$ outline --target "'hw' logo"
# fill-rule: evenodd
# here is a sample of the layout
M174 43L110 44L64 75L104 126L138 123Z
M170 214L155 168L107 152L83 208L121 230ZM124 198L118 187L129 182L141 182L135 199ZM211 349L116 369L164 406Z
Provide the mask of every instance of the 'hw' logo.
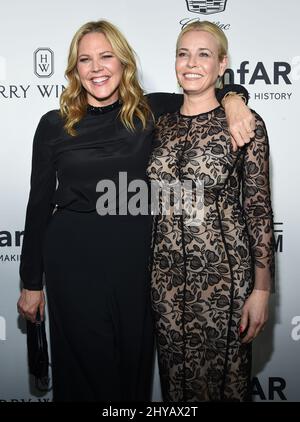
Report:
M198 0L200 1L194 0L186 0L188 10L191 12L202 14L207 14L205 15L212 14L222 12L225 10L227 0Z
M42 77L47 77L47 78L53 75L54 71L54 55L53 51L49 48L38 48L34 53L34 73L39 77L44 78Z

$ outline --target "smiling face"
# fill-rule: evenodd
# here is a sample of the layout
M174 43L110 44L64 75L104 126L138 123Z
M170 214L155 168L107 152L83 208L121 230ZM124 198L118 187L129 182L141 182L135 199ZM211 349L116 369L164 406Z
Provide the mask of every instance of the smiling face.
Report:
M123 66L119 59L115 54L110 43L102 33L92 32L83 36L79 43L78 48L77 70L82 84L87 93L87 100L90 105L95 106L103 106L110 105L119 99L119 87L123 73Z
M178 46L176 58L176 73L178 81L187 95L197 95L207 93L214 93L216 83L218 76L222 76L226 68L227 58L225 57L219 60L219 49L217 40L211 33L201 30L191 30L182 35Z

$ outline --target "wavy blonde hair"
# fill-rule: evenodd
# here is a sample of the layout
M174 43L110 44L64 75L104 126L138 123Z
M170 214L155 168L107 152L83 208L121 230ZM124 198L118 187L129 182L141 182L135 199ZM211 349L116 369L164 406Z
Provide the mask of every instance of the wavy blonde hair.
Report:
M81 120L86 113L87 105L87 94L82 84L77 70L78 50L79 43L83 36L90 33L102 33L110 43L115 54L123 66L123 72L119 88L119 98L122 104L120 112L120 118L125 127L131 131L135 131L134 117L136 116L142 123L143 129L145 129L147 123L153 116L142 89L138 80L136 60L134 51L120 31L114 25L107 21L103 20L89 22L80 27L73 37L69 50L68 63L65 75L69 83L67 87L60 96L60 112L65 122L64 128L70 136L75 136L76 132L74 128L75 124Z

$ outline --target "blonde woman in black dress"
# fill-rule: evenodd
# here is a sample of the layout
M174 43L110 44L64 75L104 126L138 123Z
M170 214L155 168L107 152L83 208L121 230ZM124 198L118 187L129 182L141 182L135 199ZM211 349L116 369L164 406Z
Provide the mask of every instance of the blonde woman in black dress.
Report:
M178 38L176 61L177 78L184 91L184 102L180 111L163 116L159 119L155 140L155 147L148 170L150 179L164 189L191 181L195 191L198 182L204 184L204 204L202 218L193 220L193 213L183 207L183 212L176 212L176 194L169 203L161 203L161 214L156 217L153 234L152 299L155 317L160 371L164 400L169 401L210 401L231 400L244 401L249 399L249 384L251 372L251 342L260 332L267 320L269 292L272 286L273 268L273 245L272 214L269 183L269 148L266 128L260 116L255 114L256 125L254 137L248 145L238 151L232 149L224 110L219 104L215 96L215 84L219 76L223 75L227 62L227 40L223 32L214 24L207 22L196 22L185 27ZM196 206L201 212L201 201Z

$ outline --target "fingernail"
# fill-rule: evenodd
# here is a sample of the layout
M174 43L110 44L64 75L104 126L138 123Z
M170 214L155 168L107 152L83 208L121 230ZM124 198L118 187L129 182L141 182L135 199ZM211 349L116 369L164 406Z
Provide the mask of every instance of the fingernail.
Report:
M242 327L241 325L239 329L240 331L240 333L242 333L244 329L243 325Z

